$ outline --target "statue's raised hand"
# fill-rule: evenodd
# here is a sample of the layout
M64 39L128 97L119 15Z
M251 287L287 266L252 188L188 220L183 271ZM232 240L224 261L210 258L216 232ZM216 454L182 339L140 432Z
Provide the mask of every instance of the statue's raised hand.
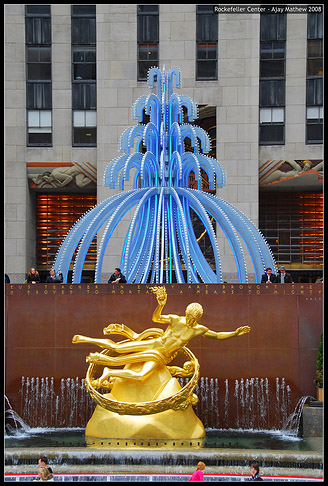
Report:
M242 326L238 328L237 328L235 332L235 336L240 336L246 333L250 332L251 328L248 326Z
M136 339L139 335L136 333L131 329L127 326L123 324L113 323L111 323L111 324L104 328L103 331L104 335L111 334L116 334L123 335L129 338L130 339Z
M156 295L157 301L159 305L165 305L167 300L167 294L165 286L160 287L154 286L156 287L150 287L150 290Z
M109 334L114 333L112 334L118 333L122 330L123 326L123 324L112 323L103 329L103 333L106 335L107 334Z

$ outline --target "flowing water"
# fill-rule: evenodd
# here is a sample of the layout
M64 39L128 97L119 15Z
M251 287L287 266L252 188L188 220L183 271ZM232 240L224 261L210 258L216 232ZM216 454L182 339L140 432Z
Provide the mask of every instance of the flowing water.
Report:
M204 423L206 434L205 439L168 441L154 440L99 439L93 442L85 439L85 426L96 406L86 391L83 380L76 378L62 378L57 389L53 378L22 378L20 393L21 414L16 413L5 396L5 415L6 481L30 481L34 479L34 475L19 474L18 471L35 471L35 457L29 453L30 449L48 451L51 456L51 464L57 467L56 481L74 480L79 481L166 481L170 479L176 481L188 481L185 472L196 464L200 457L205 459L206 466L222 473L212 475L209 468L207 481L238 481L249 480L242 475L249 470L250 455L261 458L261 464L269 471L296 471L297 476L307 476L304 481L322 481L322 442L299 437L299 429L303 408L309 396L301 397L293 409L290 387L282 377L270 383L266 378L257 378L221 381L211 378L201 378L195 391L200 400L194 410ZM100 473L79 475L74 468L85 468L89 471L105 471L106 477ZM166 472L160 476L150 473L154 468ZM149 475L134 474L140 468ZM119 470L131 471L131 475L119 474ZM269 427L275 415L275 428ZM119 468L113 476L106 473ZM279 481L277 477L268 478L264 480ZM279 480L291 480L286 475ZM181 386L185 384L185 379L180 379ZM224 477L225 469L230 473ZM232 472L241 472L233 476Z
M301 397L293 411L287 413L290 406L290 389L284 380L276 379L275 401L274 406L282 426L278 429L267 428L269 411L269 380L256 378L236 380L233 395L237 410L236 421L237 427L222 428L217 426L220 422L218 402L219 384L217 379L201 378L198 393L204 399L197 404L196 413L204 417L203 421L206 431L206 438L187 441L165 441L158 440L142 441L105 441L105 446L128 446L169 447L260 449L311 450L307 441L299 437L299 427L304 405L309 396ZM14 411L6 396L5 426L6 428L5 447L85 447L85 423L92 413L94 405L84 386L84 380L66 378L61 380L60 396L56 396L54 392L53 379L22 378L22 406L24 418ZM225 380L225 390L223 415L225 424L229 424L229 382ZM49 410L53 421L50 428L46 422ZM35 417L39 418L35 424ZM77 422L83 423L77 426Z
M271 382L266 378L255 377L237 380L230 380L226 379L221 382L216 378L201 377L195 390L199 400L195 408L195 413L202 421L205 428L220 429L252 429L256 430L285 429L290 432L296 431L299 424L298 416L289 417L293 412L292 394L290 386L286 383L284 378L277 378ZM63 378L56 385L53 377L22 377L20 391L20 409L19 414L25 423L32 427L49 427L60 428L85 427L95 408L95 404L85 388L84 379L74 378ZM179 378L180 383L183 387L187 383L187 379ZM299 407L301 412L307 398L305 398Z

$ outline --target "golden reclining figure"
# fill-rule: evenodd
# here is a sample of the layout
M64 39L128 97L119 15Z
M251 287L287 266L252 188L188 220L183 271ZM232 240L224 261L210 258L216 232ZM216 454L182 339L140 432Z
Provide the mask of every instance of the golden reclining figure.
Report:
M94 383L97 388L109 377L116 377L142 381L146 379L155 370L159 363L166 365L175 358L178 352L197 336L201 336L220 340L240 336L250 331L250 326L242 326L231 332L215 332L196 322L202 317L203 309L199 303L192 303L187 306L184 316L172 314L165 315L161 313L167 301L167 295L165 287L151 287L152 292L156 295L158 305L153 314L152 321L168 325L165 331L157 328L147 329L139 334L135 333L123 324L111 324L104 329L104 334L122 334L128 337L128 340L117 343L109 339L102 339L92 338L80 335L75 335L72 340L73 343L88 343L97 345L107 350L110 356L100 353L90 353L86 360L87 362L102 365L120 366L130 363L143 363L139 371L128 369L112 369L106 367L101 377Z

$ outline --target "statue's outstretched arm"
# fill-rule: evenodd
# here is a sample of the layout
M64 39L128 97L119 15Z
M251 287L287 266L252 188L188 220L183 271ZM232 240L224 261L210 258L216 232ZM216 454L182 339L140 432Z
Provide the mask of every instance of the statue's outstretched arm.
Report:
M241 336L246 333L250 332L250 327L248 326L241 326L234 331L232 332L217 332L209 330L205 333L204 332L203 337L206 337L220 340L225 339L229 339L229 338Z

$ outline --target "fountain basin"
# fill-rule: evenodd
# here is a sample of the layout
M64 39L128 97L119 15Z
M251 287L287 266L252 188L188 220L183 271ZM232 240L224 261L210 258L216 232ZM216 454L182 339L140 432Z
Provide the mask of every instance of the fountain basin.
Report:
M37 459L40 454L46 455L54 471L59 474L70 473L128 473L169 474L173 473L192 474L198 461L205 461L207 474L234 474L249 475L249 465L252 460L259 461L262 474L290 476L322 477L323 459L323 439L317 437L303 438L287 436L278 431L259 432L236 430L207 430L206 439L189 441L129 440L123 439L107 440L107 444L86 445L83 429L77 430L54 430L41 433L39 429L30 429L29 433L22 433L17 436L6 437L5 462L5 474L22 474L35 473L37 466Z
M190 478L190 473L181 474L173 473L159 473L149 474L141 473L137 474L119 473L110 474L102 473L94 473L86 472L84 473L77 473L55 474L55 481L99 481L106 482L110 481L121 482L135 481L144 482L153 481L157 482L186 481ZM276 475L261 475L265 481L298 481L305 482L322 481L323 477L307 476L300 476L294 475L289 477ZM249 476L238 474L205 474L204 481L245 481L249 480ZM9 474L5 476L5 481L30 481L35 479L36 475L23 475Z
M253 449L197 449L193 450L181 448L174 450L135 447L135 449L119 448L103 450L78 448L52 448L7 449L5 455L5 474L35 474L37 469L37 458L41 453L47 455L49 463L56 474L106 473L125 474L192 474L198 461L203 460L206 465L206 474L216 474L249 475L249 465L251 460L257 460L260 464L262 475L279 475L288 477L295 476L322 478L322 454L315 452L308 452L278 450L274 451Z
M154 466L158 467L173 466L193 467L201 457L207 466L248 466L250 461L255 458L267 467L289 467L321 469L323 465L322 454L315 451L276 450L242 449L213 449L191 450L187 448L171 449L146 449L141 447L129 448L88 449L65 447L67 448L42 448L42 450L39 448L5 449L5 464L9 466L23 466L30 465L34 467L41 452L47 456L50 464L56 466L88 465L95 466L107 464L109 467L118 465L127 467L140 465L145 467Z
M275 450L289 450L303 452L322 452L322 438L308 437L304 438L288 434L278 430L269 430L265 431L234 429L206 429L206 437L199 439L162 440L156 439L101 439L85 437L85 430L81 428L67 429L28 428L24 430L19 430L12 435L5 435L5 448L13 451L28 448L49 448L53 449L69 447L74 449L78 448L82 450L89 449L99 449L118 450L124 448L134 449L138 448L145 449L168 449L172 450L181 449L216 449Z

